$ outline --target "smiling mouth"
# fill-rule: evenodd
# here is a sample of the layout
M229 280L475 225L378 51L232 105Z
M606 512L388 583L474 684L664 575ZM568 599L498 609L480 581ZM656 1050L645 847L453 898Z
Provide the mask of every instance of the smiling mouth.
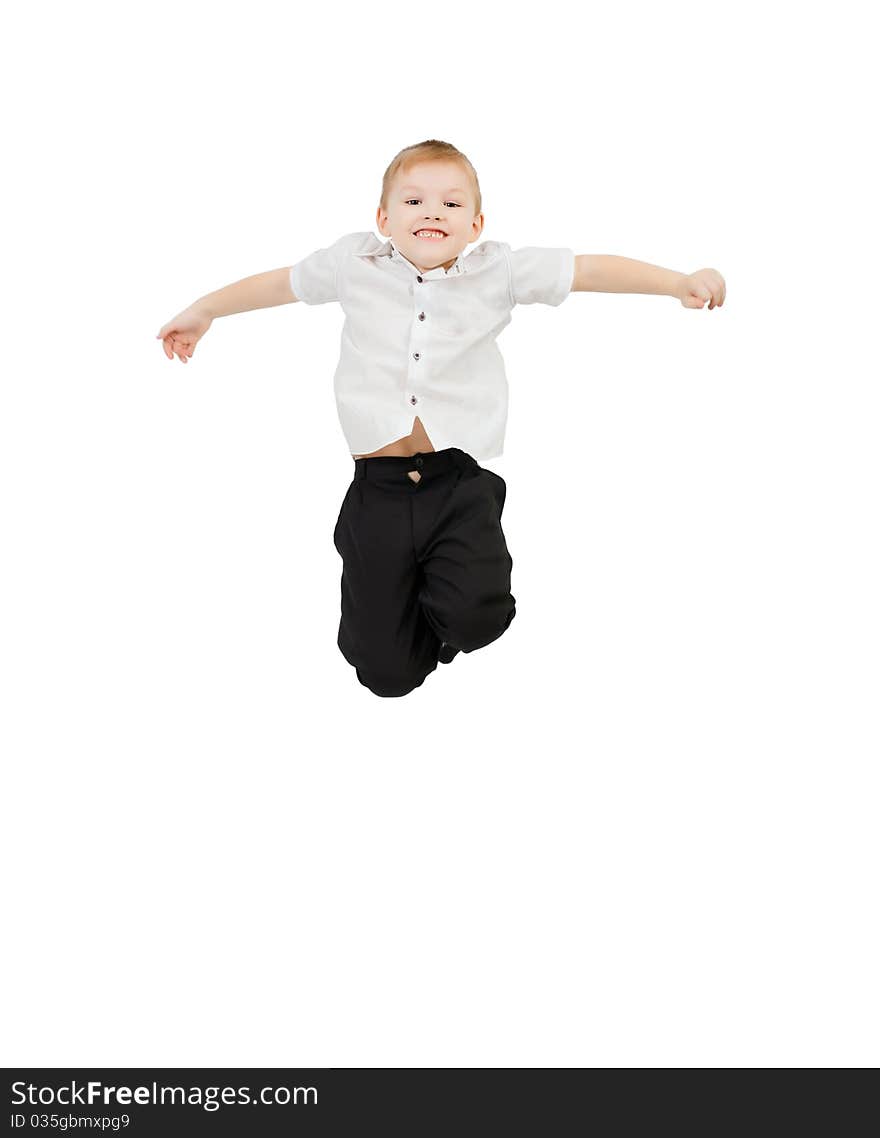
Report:
M437 241L444 240L448 236L440 231L425 230L415 231L415 236L420 239L426 240Z

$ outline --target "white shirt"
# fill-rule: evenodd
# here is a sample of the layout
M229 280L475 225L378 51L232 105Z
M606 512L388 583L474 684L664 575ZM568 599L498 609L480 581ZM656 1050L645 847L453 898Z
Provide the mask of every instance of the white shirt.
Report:
M575 255L570 248L524 247L513 251L506 242L484 241L446 270L441 266L422 273L389 240L382 241L369 231L346 234L330 246L313 252L290 268L290 285L297 299L311 305L339 301L346 317L341 336L341 352L334 380L338 416L351 454L368 454L411 433L418 415L435 450L458 447L480 462L502 455L508 409L508 386L503 359L495 341L510 319L513 305L539 303L557 306L567 297L573 284Z

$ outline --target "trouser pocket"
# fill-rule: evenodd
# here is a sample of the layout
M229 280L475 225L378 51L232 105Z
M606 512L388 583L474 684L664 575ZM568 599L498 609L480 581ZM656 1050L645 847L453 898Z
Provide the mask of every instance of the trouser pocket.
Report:
M344 496L333 532L333 538L337 551L341 553L339 546L339 530L348 504L356 488L357 479L353 479L348 488Z

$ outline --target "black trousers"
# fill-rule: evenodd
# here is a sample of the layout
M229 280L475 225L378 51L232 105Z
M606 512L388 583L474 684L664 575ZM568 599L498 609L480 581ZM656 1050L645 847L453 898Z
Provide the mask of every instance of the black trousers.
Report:
M354 476L344 498L334 532L334 543L343 561L338 647L362 684L378 696L401 697L418 687L452 648L467 654L499 638L515 617L515 599L509 590L512 564L500 522L506 495L505 481L458 447L406 457L356 458ZM411 470L421 475L418 482L408 477Z

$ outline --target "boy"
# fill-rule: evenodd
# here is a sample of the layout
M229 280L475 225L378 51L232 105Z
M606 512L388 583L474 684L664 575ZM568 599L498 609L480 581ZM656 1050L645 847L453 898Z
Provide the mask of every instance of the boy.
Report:
M571 291L639 292L677 296L686 308L721 307L726 291L724 279L712 268L687 275L618 256L575 255L570 248L512 248L504 242L485 241L464 258L463 250L480 236L484 222L478 176L466 156L449 143L431 140L401 150L385 172L376 223L385 243L369 232L351 233L289 267L252 276L201 298L159 330L166 356L186 362L215 317L298 301L315 304L339 301L346 315L334 385L339 417L355 466L334 530L334 542L343 562L338 646L362 684L378 696L400 697L420 686L437 665L499 639L516 614L510 578L512 563L500 523L507 483L479 462L502 455L507 413L507 380L495 341L517 303L559 305Z

